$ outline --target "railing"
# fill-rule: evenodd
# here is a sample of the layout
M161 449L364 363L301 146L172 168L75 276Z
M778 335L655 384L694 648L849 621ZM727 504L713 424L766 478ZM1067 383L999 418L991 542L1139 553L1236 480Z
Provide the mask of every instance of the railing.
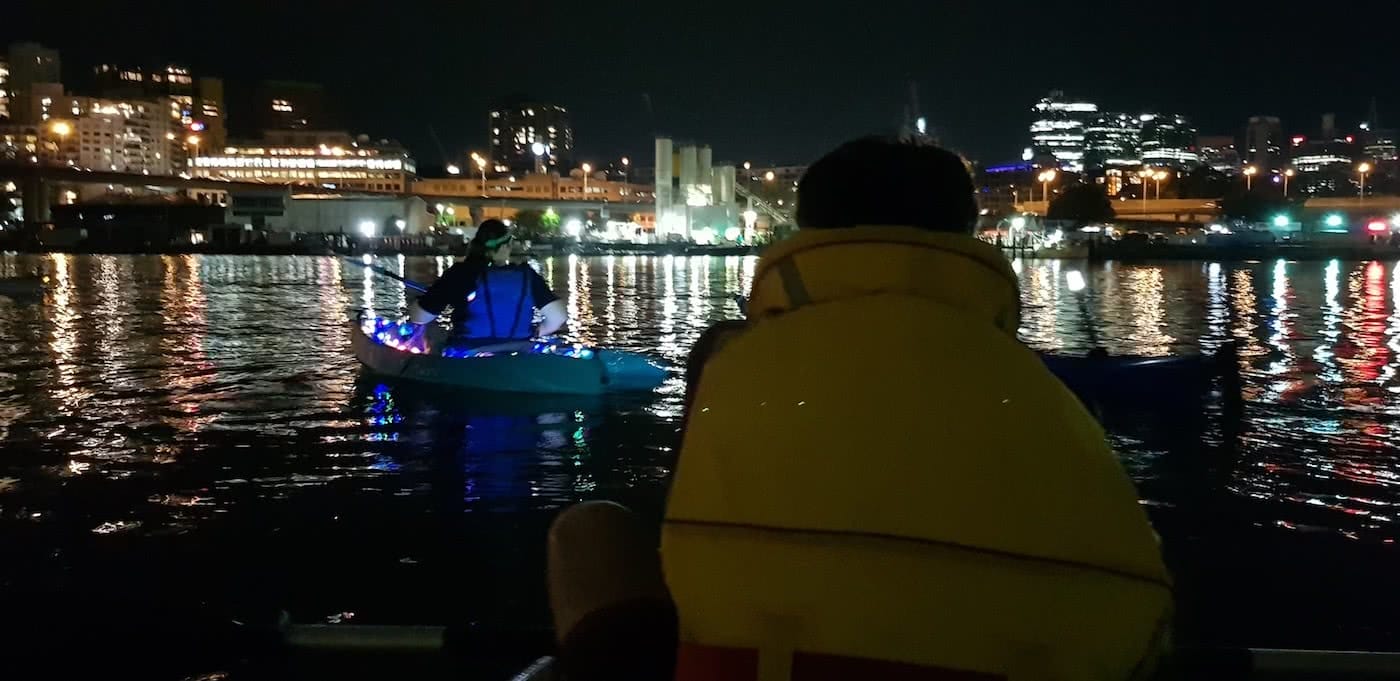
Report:
M791 224L795 222L791 213L774 206L754 194L742 185L736 183L735 188L736 195L749 201L755 210L764 214L774 221L774 224Z

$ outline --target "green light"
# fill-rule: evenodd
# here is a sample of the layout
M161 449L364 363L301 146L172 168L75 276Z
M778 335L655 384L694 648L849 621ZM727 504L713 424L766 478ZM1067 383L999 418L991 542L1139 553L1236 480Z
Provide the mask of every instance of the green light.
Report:
M1273 226L1281 228L1286 227L1291 223L1287 215L1280 214L1273 218Z
M1329 227L1339 227L1343 225L1345 219L1339 214L1334 213L1326 216L1325 221L1325 225Z

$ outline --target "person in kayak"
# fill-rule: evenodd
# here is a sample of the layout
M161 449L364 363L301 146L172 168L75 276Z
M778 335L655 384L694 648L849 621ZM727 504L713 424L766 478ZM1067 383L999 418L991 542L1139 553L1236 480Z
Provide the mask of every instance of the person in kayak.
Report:
M470 243L466 258L450 268L409 307L409 321L420 326L414 342L421 342L424 327L452 307L453 343L476 347L525 340L537 335L546 336L557 332L566 323L567 315L564 304L535 270L526 264L510 264L513 237L508 226L499 220L489 219L482 223ZM537 329L532 323L537 309L543 318Z

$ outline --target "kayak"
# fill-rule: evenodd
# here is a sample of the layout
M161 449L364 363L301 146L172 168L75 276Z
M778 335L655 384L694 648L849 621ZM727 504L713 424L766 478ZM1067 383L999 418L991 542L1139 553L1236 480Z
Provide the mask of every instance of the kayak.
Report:
M468 349L451 346L441 341L430 343L427 351L408 346L404 341L411 333L410 327L387 318L364 316L352 323L352 346L358 360L371 371L379 375L417 382L486 391L535 394L572 395L597 395L616 392L647 391L658 387L667 376L667 370L643 355L551 339L537 339Z
M1167 357L1115 356L1093 353L1087 356L1041 354L1043 363L1089 407L1138 406L1169 407L1200 410L1200 397L1217 388L1227 407L1236 406L1241 398L1238 360L1234 345L1227 343L1214 353Z

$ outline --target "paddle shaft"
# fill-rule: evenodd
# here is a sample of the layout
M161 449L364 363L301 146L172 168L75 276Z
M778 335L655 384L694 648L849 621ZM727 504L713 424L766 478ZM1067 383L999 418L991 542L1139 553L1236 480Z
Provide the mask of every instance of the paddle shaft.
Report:
M342 256L343 259L349 262L375 273L398 281L404 284L406 287L416 291L422 293L427 291L427 286L401 276L384 268L376 266L348 256Z

